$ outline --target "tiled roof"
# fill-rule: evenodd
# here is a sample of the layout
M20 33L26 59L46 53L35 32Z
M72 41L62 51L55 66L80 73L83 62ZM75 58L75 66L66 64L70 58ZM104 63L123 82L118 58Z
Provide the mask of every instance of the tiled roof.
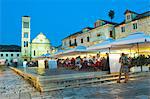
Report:
M74 36L82 33L82 31L81 31L71 34L63 39L63 40L72 36Z
M150 16L150 11L148 11L141 14L139 14L131 21L133 21L144 18ZM125 19L124 21L116 25L117 26L124 24L125 24Z
M64 38L63 40L72 36L79 35L77 34L82 34L84 32L80 31L75 33L74 33ZM111 24L116 25L117 23L104 20L101 20L106 22L106 24ZM81 30L86 29L90 29L88 30L96 29L91 27L90 27L86 27ZM97 27L96 26L96 28L97 28Z
M86 27L82 29L89 29L90 30L94 28L91 27Z
M21 52L21 47L17 45L0 45L0 52Z
M25 16L27 15L23 16L24 17L31 17L29 16Z
M132 13L137 14L139 14L135 12L127 9L124 13L125 14L129 12Z
M113 22L112 22L105 20L99 19L105 22L107 23L105 24L111 24L115 25L119 23Z
M150 11L148 11L141 14L138 14L135 18L134 20L140 19L146 17L150 16Z

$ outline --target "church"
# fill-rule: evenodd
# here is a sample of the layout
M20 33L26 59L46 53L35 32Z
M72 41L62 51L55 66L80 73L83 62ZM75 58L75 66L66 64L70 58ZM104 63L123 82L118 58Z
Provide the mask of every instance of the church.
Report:
M31 59L42 55L47 53L51 53L51 49L50 40L46 38L46 37L42 32L37 35L32 41L30 38L31 31L30 24L30 16L23 16L22 19L22 32L21 47L21 55L23 60L27 60L27 61L31 60Z

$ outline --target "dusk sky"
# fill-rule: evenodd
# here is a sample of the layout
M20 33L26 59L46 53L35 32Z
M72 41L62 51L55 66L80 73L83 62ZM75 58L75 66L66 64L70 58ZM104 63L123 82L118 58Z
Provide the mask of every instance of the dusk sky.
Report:
M109 10L113 9L115 12L115 17L112 21L120 23L124 18L124 11L127 9L134 11L138 13L142 13L146 11L150 10L150 0L0 0L0 44L11 44L20 45L21 43L21 17L25 15L27 15L31 17L31 40L36 37L39 33L39 32L43 32L51 42L52 46L57 46L61 44L61 40L65 37L76 32L81 30L83 28L89 26L93 27L94 22L98 19L110 20L108 16L108 14Z

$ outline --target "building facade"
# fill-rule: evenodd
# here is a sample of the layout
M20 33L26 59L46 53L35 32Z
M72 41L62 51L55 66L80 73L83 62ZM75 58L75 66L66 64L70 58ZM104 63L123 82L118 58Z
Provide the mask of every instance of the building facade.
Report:
M21 65L21 47L16 45L0 45L0 59L4 59L6 61L6 65L13 65L13 61L16 60L17 60L19 66L20 63Z
M71 35L70 35L62 40L62 48L65 49L69 48L73 48L77 46L84 46L88 47L95 44L100 43L109 38L117 39L120 38L128 36L130 34L132 34L138 32L142 32L146 34L146 35L150 35L150 11L145 12L141 14L139 14L135 12L128 10L126 10L124 14L125 16L125 20L122 22L118 24L113 22L111 22L104 20L97 20L94 24L94 28L89 27L85 28L82 30L78 32Z
M135 12L128 10L126 10L124 14L125 19L124 20L124 21L119 24L115 26L115 29L116 39L128 36L130 34L132 34L138 32L142 32L146 34L146 35L150 35L150 11L145 12L141 14L139 14Z
M22 33L21 46L21 54L23 59L25 59L29 60L30 56L30 51L31 53L30 48L30 17L28 16L23 16L22 19Z
M114 30L114 26L117 24L115 23L104 20L97 20L94 24L94 28L88 27L85 28L80 31L73 34L67 37L62 40L62 47L67 48L73 48L77 46L84 46L88 47L95 44L99 43L107 39L108 38L113 38L115 37Z
M48 53L52 52L50 50L51 45L50 47L50 42L43 33L39 33L39 35L32 40L32 41L31 43L30 34L31 34L30 31L31 33L30 29L31 31L30 26L30 17L28 16L23 16L22 19L22 32L21 47L21 56L23 60L28 60L28 61L32 59L33 57L37 57L47 53Z
M43 54L50 53L50 42L43 33L38 34L32 41L31 46L32 53L31 51L31 57L37 57L42 55Z

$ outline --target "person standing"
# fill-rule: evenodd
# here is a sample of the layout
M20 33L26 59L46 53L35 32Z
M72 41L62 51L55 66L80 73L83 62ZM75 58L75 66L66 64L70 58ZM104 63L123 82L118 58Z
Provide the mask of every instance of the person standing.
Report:
M109 55L110 54L106 53L106 61L107 59L106 65L106 69L108 72L109 75L110 73L110 68L109 59Z
M119 78L117 82L118 83L120 83L121 78L122 74L123 72L125 76L125 82L124 80L125 84L127 82L129 77L128 74L129 71L128 66L129 61L127 55L126 56L123 52L119 60L119 64L120 62L121 64L119 75Z

